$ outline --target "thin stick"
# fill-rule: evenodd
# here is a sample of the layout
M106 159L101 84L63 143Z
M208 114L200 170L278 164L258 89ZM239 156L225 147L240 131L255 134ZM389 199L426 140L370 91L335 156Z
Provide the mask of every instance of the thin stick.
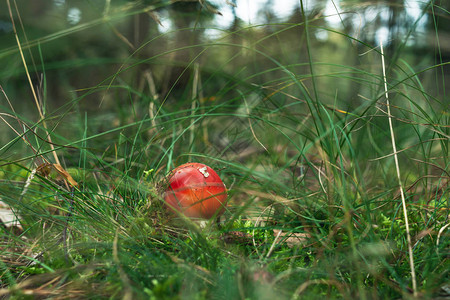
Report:
M439 246L440 238L441 235L446 228L450 226L450 223L448 223L439 230L436 242L436 246L438 247ZM439 249L440 248L437 248L437 252Z
M59 158L56 154L54 147L52 143L51 137L46 124L44 115L42 111L40 103L39 103L37 95L31 79L25 58L23 52L18 34L16 29L14 20L10 3L10 0L7 0L7 4L15 38L18 46L22 61L33 96L39 115L40 119L42 122L47 134L47 138L54 157L57 164L60 164Z
M250 111L245 97L243 97L243 98L245 105L248 117L247 119L249 124L250 129L254 138L261 146L267 153L269 153L268 149L265 147L257 137L253 129L250 119Z
M271 255L273 251L278 239L280 236L282 232L282 230L280 230L274 240L266 256L266 258L269 258Z
M413 291L414 296L417 296L417 287L415 270L411 239L409 227L408 217L405 198L404 192L401 180L400 171L396 146L394 132L392 122L392 116L390 110L390 105L388 95L387 83L385 70L385 66L383 46L381 40L380 43L381 55L382 61L382 65L383 77L385 93L387 109L389 125L390 129L391 141L393 149L395 165L396 167L397 177L399 185L404 215L406 231L408 247L409 260L411 272L412 285Z
M42 113L41 108L38 102L38 98L35 91L28 69L22 49L20 41L17 32L13 18L12 12L10 4L10 1L8 0L7 3L11 20L12 25L14 33L21 57L25 70L31 89L35 103L39 113L40 117L43 118L43 114Z
M197 103L199 102L198 99L198 89L200 77L199 70L199 63L195 62L197 63L194 63L194 75L192 89L192 96L191 111L191 115L192 119L191 120L190 131L189 144L192 150L195 134L195 120L194 116L196 112ZM191 156L189 156L189 161L191 161Z

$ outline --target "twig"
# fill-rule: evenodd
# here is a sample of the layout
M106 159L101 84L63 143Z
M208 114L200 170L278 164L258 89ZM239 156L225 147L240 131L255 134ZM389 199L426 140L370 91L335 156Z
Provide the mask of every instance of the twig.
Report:
M246 99L240 91L239 92L243 97L244 102L248 117L248 121L250 129L254 138L261 146L267 153L269 153L268 149L265 147L257 137L253 129L252 122L251 124L250 118L250 114L251 112L248 106Z
M38 96L37 95L30 76L26 61L24 56L23 51L19 37L16 29L14 20L10 3L10 0L7 0L7 4L13 30L21 57L27 77L33 96L39 114L40 120L42 120L43 125L47 134L47 139L49 143L53 155L56 163L60 164L59 158L56 154L54 147L52 143L51 137L46 124L44 114L42 111L41 106L38 100Z
M413 292L413 294L416 298L417 294L417 287L415 269L412 247L409 225L406 203L403 187L401 180L400 170L398 160L397 150L395 141L395 137L392 122L392 118L390 110L390 105L388 95L387 82L386 77L384 55L383 46L381 40L380 42L383 77L385 93L389 125L392 145L393 149L395 165L396 169L402 203L403 210L404 214L405 224L407 239L409 259Z
M112 256L113 254L113 261L117 266L120 278L122 282L123 286L123 295L122 299L125 300L129 300L133 299L133 294L131 286L131 282L127 275L123 269L118 256L118 238L119 228L117 228L115 235L115 237L113 243Z
M269 258L271 255L273 251L278 239L282 233L282 230L280 230L274 240L266 256L266 258Z
M189 143L190 147L193 147L194 140L195 134L195 120L194 116L196 112L197 104L198 93L199 73L199 63L195 62L197 63L194 63L194 74L192 90L192 94L191 113L191 118L190 130ZM191 157L189 155L189 161L191 161Z
M439 230L436 242L436 246L438 247L440 242L440 237L445 229L450 226L450 223L448 223ZM440 248L435 249L438 251L439 249Z

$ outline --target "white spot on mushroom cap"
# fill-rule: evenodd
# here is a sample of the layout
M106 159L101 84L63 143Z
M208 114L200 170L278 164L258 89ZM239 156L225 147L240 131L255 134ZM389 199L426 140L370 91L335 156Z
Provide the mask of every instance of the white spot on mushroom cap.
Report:
M204 167L197 169L201 172L199 173L202 173L205 178L209 177L209 173L207 172L207 168L205 165Z

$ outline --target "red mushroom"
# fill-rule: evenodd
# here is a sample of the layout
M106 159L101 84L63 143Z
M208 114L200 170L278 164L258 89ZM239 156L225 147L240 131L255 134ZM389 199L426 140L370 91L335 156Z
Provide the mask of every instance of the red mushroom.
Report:
M224 212L227 201L227 194L226 187L216 172L208 166L200 163L186 163L176 168L170 173L168 181L168 186L165 192L164 197L166 205L172 211L176 210L181 212L186 216L192 218L200 218L209 219L214 216L219 216Z

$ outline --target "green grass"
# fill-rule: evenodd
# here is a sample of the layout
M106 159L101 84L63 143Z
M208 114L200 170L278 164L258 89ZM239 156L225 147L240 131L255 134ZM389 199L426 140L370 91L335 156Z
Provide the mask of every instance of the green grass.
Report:
M105 21L100 14L73 29L57 29L45 34L17 27L23 53L41 105L42 119L35 105L16 44L0 49L0 62L6 62L1 78L0 200L20 217L21 228L6 226L0 230L0 297L22 298L231 299L299 299L307 298L386 299L413 298L413 289L406 231L391 141L379 47L342 30L328 29L323 19L302 13L304 22L257 25L224 32L214 41L200 34L212 26L194 11L187 18L199 22L161 35L151 30L132 50L120 35L146 8L120 4ZM418 298L435 298L449 281L449 113L444 74L450 63L430 56L418 57L406 39L387 49L387 82L400 169L410 228ZM229 190L229 203L223 217L200 226L197 222L175 218L166 211L162 197L165 176L172 168L189 161L206 163L218 172ZM54 171L48 175L41 171L43 162L57 163L56 158L79 186L72 186L61 173ZM314 38L316 28L325 28L330 36L327 43ZM98 38L100 42L115 40L114 46L87 46ZM436 12L427 11L431 17L441 17L443 8Z

